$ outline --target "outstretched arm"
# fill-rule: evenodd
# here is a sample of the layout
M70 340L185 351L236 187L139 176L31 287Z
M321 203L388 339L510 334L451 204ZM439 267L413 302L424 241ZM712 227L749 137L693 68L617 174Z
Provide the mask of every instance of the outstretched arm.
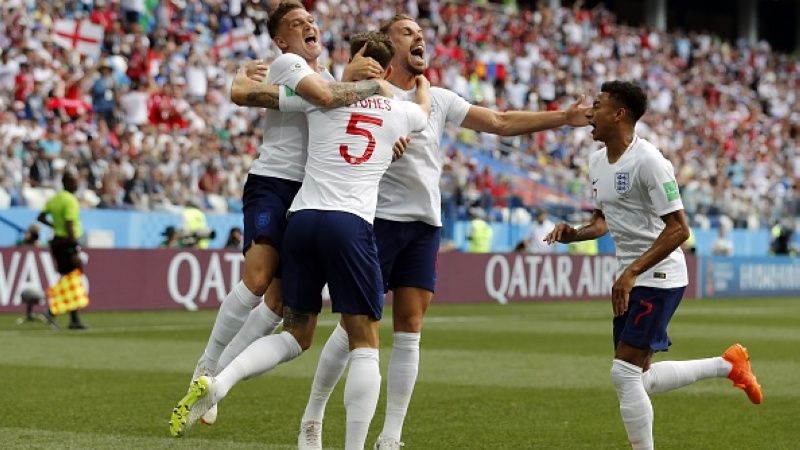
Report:
M541 112L521 111L498 112L484 107L474 105L470 107L468 112L461 125L462 127L503 136L517 136L560 127L566 125L577 127L589 125L586 114L590 107L580 105L585 97L582 96L566 110Z

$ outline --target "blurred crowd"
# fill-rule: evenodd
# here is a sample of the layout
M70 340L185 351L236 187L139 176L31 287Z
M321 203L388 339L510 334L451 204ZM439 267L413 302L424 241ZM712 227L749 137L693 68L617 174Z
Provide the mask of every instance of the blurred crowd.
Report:
M83 184L77 194L86 207L172 210L191 203L213 211L240 211L241 185L260 144L261 110L235 107L226 96L236 65L246 58L273 58L279 53L266 34L266 19L271 2L260 0L5 0L0 7L0 193L13 205L26 204L26 187L54 187L65 167L79 170ZM650 106L639 127L640 135L654 142L674 164L687 212L698 226L725 215L738 227L770 226L778 217L800 217L800 99L797 95L800 63L762 43L752 46L703 34L663 33L618 25L613 14L601 8L584 9L578 1L573 8L519 10L509 1L503 6L480 2L334 0L304 3L316 13L326 50L321 59L339 78L349 55L347 36L403 11L419 18L426 33L429 68L427 75L433 84L450 88L473 103L496 109L552 110L566 107L582 94L593 95L604 80L639 79L649 94ZM442 188L448 218L475 205L488 209L521 205L519 175L586 201L588 156L597 147L587 129L559 129L524 137L504 138L451 129ZM92 58L54 44L51 27L58 18L87 19L105 28L101 57ZM214 45L219 37L243 29L249 37L244 51L232 52ZM478 149L482 159L467 157L456 142Z

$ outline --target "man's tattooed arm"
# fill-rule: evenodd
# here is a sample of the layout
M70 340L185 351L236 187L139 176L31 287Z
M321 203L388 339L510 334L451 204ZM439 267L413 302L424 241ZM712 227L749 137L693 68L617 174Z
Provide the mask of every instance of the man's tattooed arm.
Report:
M378 81L374 80L365 80L356 82L338 82L330 83L329 87L332 95L332 98L330 107L334 107L347 106L376 94L380 91L380 85Z
M312 75L303 79L297 87L297 93L307 101L320 107L331 108L346 106L379 93L384 95L392 89L388 87L388 83L375 80L364 80L356 82L329 82L319 77ZM279 109L279 92L280 86L258 82L248 78L244 70L240 69L235 76L231 89L231 101L240 106L260 107L274 109Z
M246 76L245 70L240 69L235 76L231 89L231 101L240 106L260 107L274 109L279 109L279 86L275 85L269 85L254 81Z

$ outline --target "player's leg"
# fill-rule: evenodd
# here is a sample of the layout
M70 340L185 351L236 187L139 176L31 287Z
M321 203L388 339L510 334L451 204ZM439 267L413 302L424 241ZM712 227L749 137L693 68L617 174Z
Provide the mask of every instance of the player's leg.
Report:
M266 243L253 242L246 250L244 262L244 272L242 278L227 295L220 306L216 319L203 354L198 362L193 379L203 375L213 375L218 372L218 361L223 351L240 329L253 308L259 303L274 275L274 270L278 262L278 252L273 246Z
M299 442L311 440L321 442L321 426L327 401L342 375L349 360L350 346L347 333L340 322L328 339L323 347L314 377L308 401L302 419ZM388 291L388 281L395 259L401 252L406 244L406 238L392 225L397 223L376 218L374 225L374 229L384 289L384 293ZM313 438L307 439L302 436L313 436Z
M394 335L392 351L388 370L386 411L384 425L375 447L379 449L392 449L401 447L402 429L419 371L420 345L423 318L432 300L436 282L436 264L440 239L440 229L420 222L395 224L391 233L385 233L377 229L379 246L383 235L399 236L393 239L404 239L402 251L397 255L390 273L388 285L393 289L393 321Z
M346 413L346 431L345 450L363 449L366 441L370 423L374 415L380 391L381 378L379 364L379 321L373 317L366 315L342 314L343 322L348 335L351 348L350 355L350 367L345 385L344 398Z
M206 347L197 365L193 379L202 374L213 374L218 372L218 361L223 351L240 329L252 310L260 301L270 284L277 270L279 259L278 249L281 245L286 224L286 209L300 183L287 182L267 177L249 175L243 191L244 229L243 243L245 256L242 279L223 300Z
M297 214L298 218L287 227L284 245L285 255L284 286L286 301L284 308L284 332L263 337L251 344L215 377L203 376L193 382L188 393L177 405L170 420L172 436L180 436L215 404L225 397L231 388L240 381L266 372L280 364L295 358L311 344L318 314L321 307L321 290L324 284L324 273L314 257L317 251L312 238L318 233L313 221L303 220L305 216Z
M251 344L261 337L271 334L282 321L282 316L272 311L282 305L281 283L279 278L274 276L265 295L265 299L250 311L244 323L231 341L224 349L220 355L214 375L216 375L229 365L232 360ZM218 408L215 403L201 419L203 424L212 425L217 421Z
M644 384L643 374L650 366L653 352L668 350L671 342L667 333L668 325L681 300L684 288L664 289L638 286L634 288L630 294L627 313L614 319L615 358L612 365L611 374L619 399L621 414L630 443L634 449L653 449L652 425L653 421L652 405Z
M649 368L645 367L643 378L644 386L648 393L658 393L670 391L707 378L722 378L726 377L732 380L735 386L744 390L753 403L758 404L763 400L763 393L751 369L747 350L739 344L734 344L727 349L722 356L695 360L681 361L663 361L652 364ZM682 289L661 290L662 300L664 304L677 306L683 293Z
M225 348L218 361L218 373L225 367L248 346L257 339L272 333L282 321L282 297L280 277L275 276L272 280L267 290L263 301L251 310L246 320L239 331L233 339ZM280 310L280 314L276 313L276 309Z
M342 322L348 336L350 350L350 366L345 386L344 398L346 413L346 449L363 449L371 420L374 415L380 390L380 378L378 343L378 323L383 313L383 284L372 225L351 213L331 212L326 215L325 228L327 232L326 251L320 252L324 255L333 312L342 313Z
M326 342L321 352L308 400L302 419L301 430L301 435L315 434L321 434L321 427L327 402L333 390L343 374L349 360L350 348L348 336L341 322L336 326Z

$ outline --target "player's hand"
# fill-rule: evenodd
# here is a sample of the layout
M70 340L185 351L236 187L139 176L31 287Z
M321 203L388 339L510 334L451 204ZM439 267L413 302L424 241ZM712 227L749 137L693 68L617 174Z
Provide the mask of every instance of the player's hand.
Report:
M622 315L627 311L630 291L633 289L636 278L634 274L628 270L625 270L612 286L612 305L613 313L615 317Z
M428 79L423 75L419 75L415 77L415 82L417 90L426 89L430 89L430 83Z
M566 124L573 127L580 127L587 126L589 122L587 115L592 106L583 106L582 104L585 99L585 95L581 95L578 100L569 107L566 111Z
M261 60L251 60L244 64L243 66L246 76L250 79L257 82L262 82L266 77L268 73L269 69L269 65L265 61Z
M383 69L377 61L370 57L365 57L364 54L368 45L364 45L353 57L349 64L345 67L342 78L342 81L348 82L352 81L379 78L383 73Z
M574 241L577 235L577 230L573 227L565 223L560 223L549 233L545 237L543 241L549 245L551 245L557 242L564 243L568 243Z
M395 143L393 147L393 154L392 163L402 157L406 149L408 144L411 140L411 136L404 137L402 135Z

